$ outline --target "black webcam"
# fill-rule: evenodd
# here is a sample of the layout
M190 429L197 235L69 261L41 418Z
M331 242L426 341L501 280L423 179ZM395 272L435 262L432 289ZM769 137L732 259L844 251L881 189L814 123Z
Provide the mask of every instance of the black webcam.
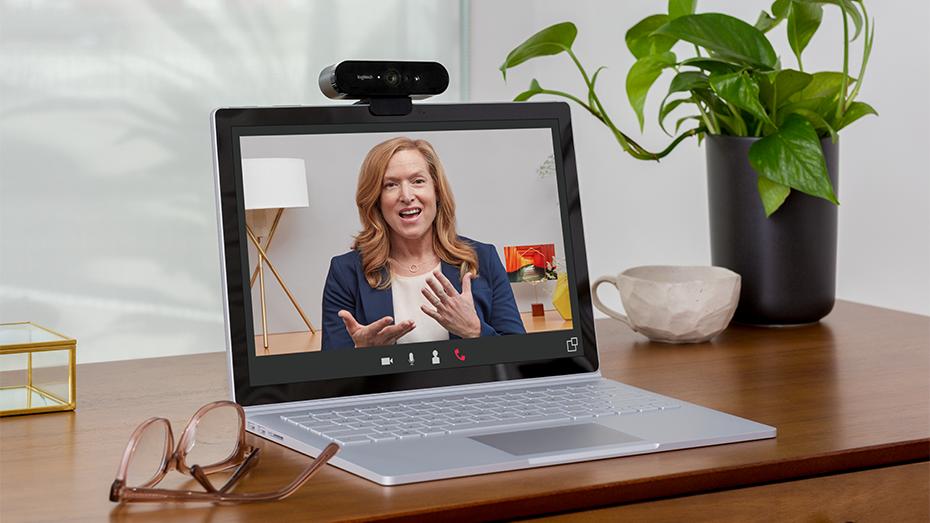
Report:
M422 99L443 93L449 85L449 73L442 64L435 62L368 61L345 61L327 67L320 73L319 80L320 89L327 97L335 99L356 99L368 104L372 113L378 115L401 115L410 113L412 99Z

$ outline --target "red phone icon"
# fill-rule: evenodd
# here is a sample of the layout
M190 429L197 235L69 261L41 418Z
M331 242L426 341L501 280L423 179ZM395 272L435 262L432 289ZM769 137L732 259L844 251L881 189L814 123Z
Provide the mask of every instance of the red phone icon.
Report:
M465 361L466 360L466 356L464 353L460 353L460 350L457 348L454 349L454 354L457 359L461 361Z

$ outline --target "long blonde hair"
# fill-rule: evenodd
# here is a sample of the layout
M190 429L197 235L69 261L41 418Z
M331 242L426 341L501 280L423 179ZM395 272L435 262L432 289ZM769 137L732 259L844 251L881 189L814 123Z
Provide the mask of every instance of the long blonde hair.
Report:
M471 272L478 273L478 262L475 250L457 236L454 198L442 165L432 145L425 140L415 140L405 137L397 137L378 144L369 151L362 164L359 175L356 198L362 230L355 236L352 248L359 252L366 279L372 288L383 289L390 287L391 280L388 262L390 251L389 228L380 209L380 200L384 175L391 158L399 151L416 150L423 156L427 164L435 188L437 213L432 229L432 247L442 261L458 267L461 273Z

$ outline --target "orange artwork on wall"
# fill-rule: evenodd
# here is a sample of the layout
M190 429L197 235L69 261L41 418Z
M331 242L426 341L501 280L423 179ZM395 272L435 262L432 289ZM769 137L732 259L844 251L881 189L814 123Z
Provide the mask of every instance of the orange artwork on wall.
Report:
M512 246L504 246L505 264L509 279L512 283L520 282L529 282L547 280L556 280L558 276L555 264L555 249L554 244L538 244L534 245Z

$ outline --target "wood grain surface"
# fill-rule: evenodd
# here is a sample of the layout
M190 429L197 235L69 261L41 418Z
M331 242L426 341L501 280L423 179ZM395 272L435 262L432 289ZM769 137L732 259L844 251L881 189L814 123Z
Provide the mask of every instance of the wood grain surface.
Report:
M821 522L930 522L930 462L923 462L820 477L647 502L628 504L615 507L536 518L532 520L549 523L574 522L578 523L616 521L663 523L774 522L798 521Z
M834 312L819 324L789 329L767 329L736 325L711 342L697 345L656 345L608 319L597 323L603 374L620 381L778 427L777 439L613 459L393 487L380 486L329 466L289 499L280 502L235 506L115 505L106 496L128 436L137 424L151 416L168 417L178 432L196 408L208 401L227 397L225 355L217 353L78 366L78 411L0 419L0 518L4 523L20 521L165 521L256 521L378 519L418 519L462 521L524 517L583 510L806 478L930 460L930 318L840 301ZM312 459L251 435L251 442L263 448L262 461L237 489L250 492L275 488L290 481ZM700 508L720 492L682 498ZM900 481L913 497L926 490L926 483ZM189 485L182 476L173 473L165 485ZM804 519L804 503L788 519Z

